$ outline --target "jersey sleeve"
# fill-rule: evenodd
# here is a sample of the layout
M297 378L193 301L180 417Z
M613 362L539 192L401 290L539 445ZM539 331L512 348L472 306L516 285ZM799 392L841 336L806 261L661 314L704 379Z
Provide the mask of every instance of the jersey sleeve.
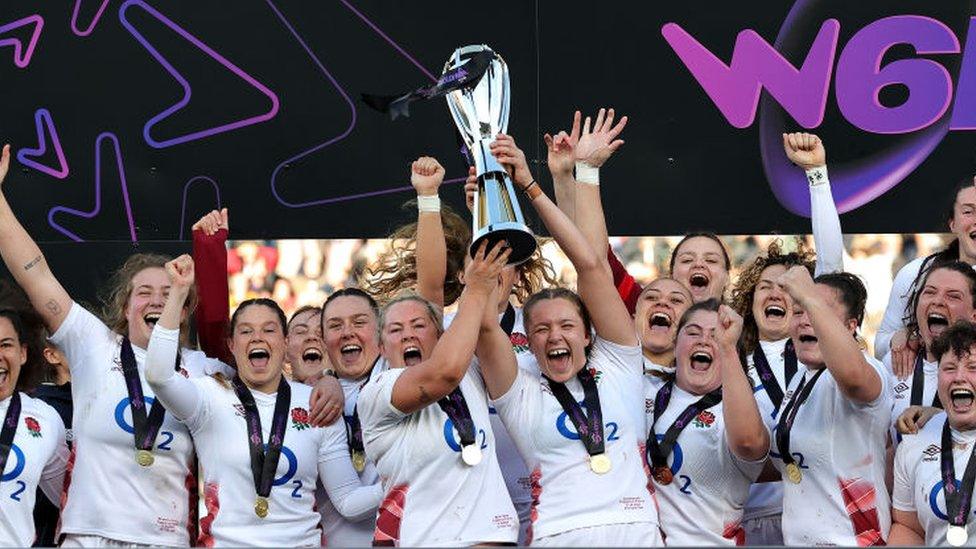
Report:
M76 302L72 302L68 314L56 332L50 336L50 340L57 345L64 354L68 361L70 372L75 383L85 383L89 377L99 366L98 361L101 357L99 352L107 347L114 347L117 343L118 335L113 332L96 316Z
M892 505L894 509L907 512L916 512L917 508L914 496L915 490L915 472L912 458L916 446L913 442L906 439L896 449L893 466L893 476ZM917 463L917 458L913 461Z
M843 257L844 251L843 236L839 216L828 179L826 167L812 169L806 172L810 186L812 231L816 250L816 275L838 272L844 271Z
M891 421L891 414L893 399L892 376L885 365L865 353L864 356L867 362L880 378L881 384L881 389L877 398L869 403L862 403L849 399L839 390L835 391L835 399L841 400L841 406L846 406L852 409L855 414L869 412L884 418L884 424L889 425Z
M179 341L179 329L166 329L158 325L153 329L146 355L146 378L156 395L169 413L186 424L193 431L192 425L198 425L204 414L204 401L201 388L192 381L176 373L171 365L175 362Z
M882 357L890 351L890 341L895 332L905 327L904 320L906 309L910 299L911 287L919 273L923 259L919 258L905 265L899 270L894 279L887 306L881 323L876 334L874 345L876 357Z
M605 340L597 335L593 337L589 358L590 364L598 364L602 367L613 368L635 376L643 376L643 357L640 345L630 346L621 345Z
M509 433L530 470L535 467L534 458L535 453L534 434L541 409L541 403L542 395L539 378L519 368L515 380L507 392L499 398L490 401Z
M382 372L366 384L357 401L365 443L370 445L370 457L374 462L379 460L379 453L385 453L395 443L395 432L398 424L408 416L393 405L392 400L392 392L396 382L405 369L401 368L394 368Z
M70 453L66 443L66 432L64 424L57 412L52 408L48 415L50 423L55 432L55 448L51 456L45 465L39 480L39 487L50 502L59 502L61 497Z
M356 522L373 516L383 497L382 484L364 485L352 465L345 436L344 422L338 422L323 429L322 438L318 456L318 465L319 477L328 495L330 501L339 513L348 520Z
M221 229L210 237L199 230L193 231L193 257L196 268L196 286L199 297L199 302L195 316L200 347L209 356L215 358L226 364L234 364L234 358L228 347L227 340L229 321L229 299L226 240L228 235L226 229Z
M608 245L607 259L613 276L613 282L620 296L631 315L635 315L636 304L642 290L641 286L628 272L625 267L613 251Z

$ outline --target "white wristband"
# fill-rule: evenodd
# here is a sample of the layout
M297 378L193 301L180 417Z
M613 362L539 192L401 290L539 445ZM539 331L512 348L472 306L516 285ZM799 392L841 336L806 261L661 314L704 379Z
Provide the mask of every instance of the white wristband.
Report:
M439 213L441 210L441 201L438 195L433 195L429 196L425 195L417 195L417 206L419 212L430 212Z
M599 176L599 168L591 166L585 162L578 161L575 165L576 173L576 180L582 183L594 185L600 185Z
M826 165L806 170L806 176L811 187L829 183Z

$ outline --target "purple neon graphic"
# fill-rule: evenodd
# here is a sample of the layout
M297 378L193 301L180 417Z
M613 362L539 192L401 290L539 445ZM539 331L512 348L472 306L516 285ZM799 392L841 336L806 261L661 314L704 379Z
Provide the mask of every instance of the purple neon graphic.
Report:
M35 14L16 21L0 26L0 37L12 30L31 24L35 25L30 39L25 49L22 42L18 37L12 37L0 38L0 48L7 46L12 46L14 63L18 68L23 69L28 66L32 58L43 28L44 20L39 14Z
M89 24L84 30L79 30L77 22L81 6L87 0L75 0L74 6L70 21L70 26L73 33L80 37L87 37L93 32L108 5L110 0L101 0L101 3Z
M132 242L137 242L137 238L126 180L124 166L119 141L115 134L108 132L104 132L95 139L95 176L94 189L95 201L94 208L90 211L84 211L59 205L52 208L48 213L48 222L51 227L76 242L85 242L78 235L62 226L55 221L55 215L61 213L86 219L92 219L99 215L101 209L102 187L101 152L103 140L110 140L116 161L125 211L129 229L129 235Z
M293 163L343 140L352 132L357 122L357 108L346 91L326 67L272 0L265 1L286 28L308 55L313 62L342 97L350 109L350 123L342 133L278 163L272 172L271 181L271 191L277 201L286 207L299 208L322 205L408 191L413 189L411 185L380 190L301 202L291 202L282 197L277 188L277 179L281 171ZM344 5L378 34L392 47L417 67L430 79L436 83L437 78L404 49L395 42L374 23L346 0L340 0ZM463 182L466 178L446 179L443 184Z
M164 148L212 136L267 121L274 117L279 109L279 100L276 94L260 82L158 11L141 0L128 0L119 8L119 17L122 24L153 57L183 88L183 96L180 101L153 117L144 125L143 134L147 143L154 148ZM186 79L127 19L126 13L129 8L134 6L139 7L155 18L267 97L270 101L271 107L266 113L215 127L168 139L156 140L151 134L154 126L182 109L190 102L192 91L190 84Z
M184 236L184 232L186 211L188 191L192 184L198 181L208 182L214 190L216 204L215 209L220 210L222 206L219 186L215 180L207 176L194 176L186 182L184 186L181 210L180 225L179 239L183 240Z
M35 122L39 146L35 148L24 148L19 150L17 154L18 161L22 164L58 179L65 179L69 174L69 169L51 114L47 109L42 108L35 111ZM57 170L33 159L42 157L47 153L48 135L59 164Z
M731 62L728 66L676 23L667 23L661 28L662 35L729 122L737 128L747 128L753 123L762 88L775 97L803 127L812 128L819 126L824 117L830 80L840 27L838 20L830 19L824 22L800 69L797 69L753 30L747 29L739 33L735 43Z
M941 119L924 129L900 138L890 148L853 162L829 164L832 192L839 211L845 213L870 202L895 186L916 169L931 153L948 133L951 116L945 115ZM788 161L782 151L782 132L790 127L784 118L783 111L768 98L763 98L760 110L760 148L764 169L771 188L778 201L788 210L799 215L810 217L810 204L805 175ZM774 44L778 51L795 31L798 22L810 17L817 0L798 0L787 16Z

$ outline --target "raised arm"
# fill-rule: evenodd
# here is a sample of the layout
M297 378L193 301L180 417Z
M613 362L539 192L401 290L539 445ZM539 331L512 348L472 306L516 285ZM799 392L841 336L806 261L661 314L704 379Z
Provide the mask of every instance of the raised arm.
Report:
M741 362L737 347L742 328L743 318L726 305L721 305L719 312L719 320L716 332L716 337L720 345L720 352L723 397L722 404L726 430L725 434L729 448L740 459L748 461L756 461L764 458L768 453L770 445L769 434L762 420L751 386Z
M535 185L529 188L533 180L526 163L524 154L509 135L499 135L491 147L493 153L499 161L511 170L514 182L519 188L533 192L530 196L533 206L551 234L572 262L578 273L578 291L588 309L597 332L604 339L621 345L630 346L638 344L631 317L619 296L606 267L605 258L598 255L573 222Z
M227 344L227 338L229 323L229 293L227 271L227 252L225 244L229 233L229 223L228 212L226 208L219 211L214 210L204 216L193 225L192 231L194 264L198 268L195 277L199 300L195 316L200 348L210 357L219 359L226 364L234 364L234 358Z
M406 368L396 381L392 391L391 402L400 411L408 414L426 407L453 391L460 383L466 373L476 347L483 315L487 306L494 311L497 303L491 301L492 293L498 282L498 277L510 254L510 250L502 240L496 244L490 252L486 251L487 242L483 243L465 271L465 287L459 300L459 310L447 331L441 335L430 357L417 365Z
M805 267L795 266L779 277L777 282L800 306L807 313L811 325L818 339L819 348L826 366L842 392L847 398L860 403L869 403L877 399L881 392L883 385L879 374L867 361L857 342L846 325L839 318L836 311L821 297L812 278Z
M576 221L576 180L573 173L575 158L574 150L579 139L581 115L580 111L575 111L572 131L568 135L564 130L553 136L548 133L544 135L544 140L547 146L547 164L553 180L555 200L559 208L574 222Z
M624 115L614 127L615 109L608 110L601 108L591 129L591 118L586 117L578 142L574 150L576 173L576 195L577 201L575 223L600 258L606 257L609 250L608 234L600 191L599 170L616 150L625 142L617 138L627 124L628 118ZM578 129L574 126L574 132Z
M825 148L818 136L808 133L797 133L783 134L784 146L788 159L800 168L804 169L808 180L811 199L811 214L812 230L817 254L815 275L844 271L843 258L844 249L843 236L838 212L833 198L827 173Z
M194 283L194 265L191 257L185 254L165 264L167 273L170 277L171 287L161 317L152 332L147 350L145 372L147 381L167 410L180 420L187 420L197 412L202 401L199 388L187 378L177 374L173 367L177 355L179 343L179 328L185 305L190 289Z
M495 399L506 394L516 378L518 365L509 336L504 331L500 325L496 309L489 306L485 308L482 320L476 351L481 367L481 372L485 382L490 398ZM497 286L491 297L491 303L497 303L499 290Z
M27 294L34 308L41 316L50 333L56 332L68 314L72 301L70 296L52 273L44 256L37 245L16 218L6 198L5 193L0 192L0 254L6 266L16 281ZM1 186L9 170L10 156L10 144L4 145L0 156L0 184Z
M417 192L418 216L416 240L417 290L420 295L440 307L444 306L444 286L447 267L447 252L441 216L440 199L438 195L438 189L443 180L445 171L435 158L429 157L419 157L411 166L411 183Z

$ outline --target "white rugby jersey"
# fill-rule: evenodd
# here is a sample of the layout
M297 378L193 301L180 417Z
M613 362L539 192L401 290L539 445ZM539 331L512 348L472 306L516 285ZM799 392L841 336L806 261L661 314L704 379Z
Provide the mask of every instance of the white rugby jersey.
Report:
M882 360L891 379L892 403L891 433L893 443L897 445L901 439L901 435L897 431L894 425L901 414L910 406L914 383L914 375L909 375L906 379L902 380L895 378L891 365L891 355L889 351ZM922 399L920 406L931 406L937 393L938 375L938 362L929 362L923 358L923 383Z
M121 337L77 303L72 303L68 315L51 339L65 354L71 369L73 408L73 447L61 517L61 533L98 536L130 543L176 546L190 545L196 539L197 495L196 464L192 441L185 426L167 411L157 436L153 464L148 468L137 464L130 406L120 360ZM226 370L225 366L199 352L182 349L181 375L192 377ZM132 346L146 403L155 403L154 392L146 381L144 372L145 350Z
M756 518L782 514L783 488L781 482L766 482L752 484L743 516L743 522ZM788 389L785 378L785 348L789 338L773 341L763 341L759 342L776 382L784 394ZM749 353L746 358L747 375L752 383L754 395L766 421L774 423L775 406L766 389L766 381L762 380L755 368L753 354ZM775 441L771 441L771 451L775 451ZM801 367L798 363L798 371L796 375L802 375Z
M0 546L11 547L28 547L35 542L35 530L33 512L38 486L52 502L58 502L61 496L69 454L65 439L65 428L60 417L54 409L42 401L20 392L21 410L13 440L0 481L0 539ZM0 402L0 423L3 423L12 397L8 397Z
M309 422L309 400L313 388L290 381L291 399L283 445L269 500L269 513L264 519L254 513L256 491L252 473L244 408L233 389L212 377L191 380L200 390L201 399L197 412L185 419L194 437L204 473L204 492L207 515L201 521L200 543L206 546L321 546L320 516L315 509L316 480L344 462L351 472L343 425L338 422L324 428L313 428ZM262 440L267 442L270 432L277 393L268 394L251 390L261 418ZM374 504L358 514L364 518L373 512L380 495L377 489Z
M925 544L929 546L947 546L946 537L949 526L940 467L941 463L942 429L947 419L946 413L940 413L929 421L917 434L905 436L896 451L894 463L894 478L892 504L896 510L917 514L918 520L925 532ZM961 482L976 440L976 431L959 431L952 429L953 447L953 460L956 480ZM967 524L970 546L976 539L976 507L970 513Z
M829 370L823 373L796 415L790 438L790 451L802 473L801 483L783 482L784 492L782 526L785 545L826 545L863 546L882 543L887 538L890 527L890 500L884 480L886 434L891 418L891 395L890 378L881 362L865 354L866 360L880 376L882 385L879 397L869 404L856 403L844 397ZM800 370L791 382L780 411L785 408L802 379L811 379L815 373L800 364ZM774 432L771 453L773 464L785 476L785 466L777 451Z
M358 521L352 521L344 517L335 507L329 499L326 491L320 482L316 489L316 499L319 512L322 518L323 542L325 546L346 547L366 547L371 545L375 527L375 513ZM343 388L345 400L344 409L344 423L348 421L352 416L358 400L360 387L366 379L354 380L339 379L340 384ZM372 460L367 459L364 469L359 475L360 480L363 485L379 485L380 480Z
M532 485L529 470L494 406L489 405L490 420L495 439L496 454L510 496L520 516L532 505ZM512 333L509 335L519 368L535 376L540 376L540 370L535 355L531 352L524 325L524 316L522 307L513 307L515 314ZM449 327L457 313L445 315L444 324L445 330ZM479 363L475 357L475 366Z
M668 458L668 462L674 479L668 486L655 483L656 495L659 505L660 522L669 546L744 545L745 532L741 527L743 510L751 484L761 473L766 461L766 457L756 461L749 461L736 457L729 448L726 435L723 410L721 401L697 415L681 432ZM684 409L696 402L704 395L694 395L681 389L675 383L669 405L657 422L655 429L659 442ZM646 401L651 404L646 410L647 437L654 419L654 404L657 393L665 382L645 375ZM770 411L760 405L760 415L770 419Z
M404 414L392 404L393 387L405 368L390 368L371 380L361 391L359 409L367 454L375 463L386 495L378 513L374 541L381 545L414 546L460 546L483 542L516 542L518 535L518 518L507 493L495 453L495 441L490 425L484 385L474 368L469 369L459 386L469 409L483 457L479 465L467 466L461 459L460 437L449 418L436 402L411 414Z
M605 451L612 463L611 471L601 475L590 470L589 456L572 423L550 390L546 380L520 369L513 385L505 395L493 402L532 473L533 506L531 538L536 539L579 528L628 523L643 523L656 529L658 522L656 504L650 491L643 461L644 433L643 357L639 346L627 347L614 344L595 335L587 365L597 381L604 423ZM582 403L584 389L574 376L565 385L577 401Z

